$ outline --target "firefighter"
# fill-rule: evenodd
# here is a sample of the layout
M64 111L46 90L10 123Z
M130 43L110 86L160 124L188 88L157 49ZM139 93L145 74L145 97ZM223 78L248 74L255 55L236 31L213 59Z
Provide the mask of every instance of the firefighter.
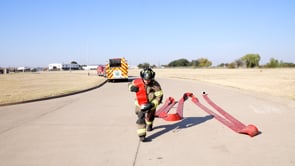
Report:
M155 77L155 72L150 68L144 68L140 73L141 78L133 80L129 85L129 90L132 92L141 93L139 92L140 86L139 88L140 84L143 88L143 94L141 94L144 98L146 95L147 103L141 106L138 101L139 96L137 96L137 98L135 102L136 107L135 108L135 112L138 118L136 122L137 126L137 133L139 137L140 141L144 142L145 140L146 132L148 131L152 131L153 129L153 122L155 118L155 114L157 106L162 102L163 94L160 84L154 79Z

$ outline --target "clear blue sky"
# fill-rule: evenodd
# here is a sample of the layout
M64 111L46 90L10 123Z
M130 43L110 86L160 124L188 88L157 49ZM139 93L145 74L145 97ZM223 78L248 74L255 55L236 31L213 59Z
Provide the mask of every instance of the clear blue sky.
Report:
M151 64L167 64L173 60L184 58L190 61L200 58L208 58L215 65L232 62L249 53L255 53L260 54L261 58L260 64L266 64L271 57L288 62L295 63L295 1L290 0L187 0L0 0L0 66L4 67L11 66L18 66L45 67L50 63L68 63L75 60L80 64L103 64L110 58L125 57L131 65L147 62Z

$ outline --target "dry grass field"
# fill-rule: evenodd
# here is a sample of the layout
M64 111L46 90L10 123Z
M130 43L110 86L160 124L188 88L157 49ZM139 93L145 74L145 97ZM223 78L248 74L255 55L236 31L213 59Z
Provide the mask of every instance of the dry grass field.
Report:
M12 73L4 75L0 75L0 105L11 103L19 102L41 98L56 96L66 94L83 90L96 86L103 82L105 79L96 75L96 71L90 71L88 75L88 71L55 71L53 72L47 72L25 73Z
M186 79L203 81L220 85L233 87L249 91L253 91L275 96L283 97L295 100L295 69L154 69L156 72L156 77ZM17 102L60 95L90 88L95 86L105 81L105 78L96 76L96 71L90 71L89 76L87 71L58 71L56 72L21 73L12 73L5 75L0 75L0 105ZM139 69L130 69L129 74L133 76L139 76Z
M262 93L268 95L283 97L295 100L295 68L283 68L281 69L155 69L156 77L163 77L184 79L197 80L205 82L212 83L225 86L228 86L240 89ZM139 70L134 72L138 74ZM131 73L135 71L131 71Z

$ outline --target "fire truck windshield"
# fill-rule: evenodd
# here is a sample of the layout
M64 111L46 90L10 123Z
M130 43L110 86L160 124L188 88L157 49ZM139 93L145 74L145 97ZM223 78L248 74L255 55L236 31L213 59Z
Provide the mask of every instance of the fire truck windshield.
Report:
M109 61L110 63L109 62L110 67L121 67L121 59L110 59Z

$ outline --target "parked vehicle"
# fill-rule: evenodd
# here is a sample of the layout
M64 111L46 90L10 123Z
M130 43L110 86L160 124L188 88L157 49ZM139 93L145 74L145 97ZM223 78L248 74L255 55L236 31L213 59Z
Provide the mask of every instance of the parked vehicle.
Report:
M108 80L124 79L128 80L128 64L125 58L111 58L113 59L109 59L109 63L107 65L106 63L105 70L106 76Z
M99 65L97 68L97 75L100 76L104 76L105 77L106 76L105 67L104 65Z

